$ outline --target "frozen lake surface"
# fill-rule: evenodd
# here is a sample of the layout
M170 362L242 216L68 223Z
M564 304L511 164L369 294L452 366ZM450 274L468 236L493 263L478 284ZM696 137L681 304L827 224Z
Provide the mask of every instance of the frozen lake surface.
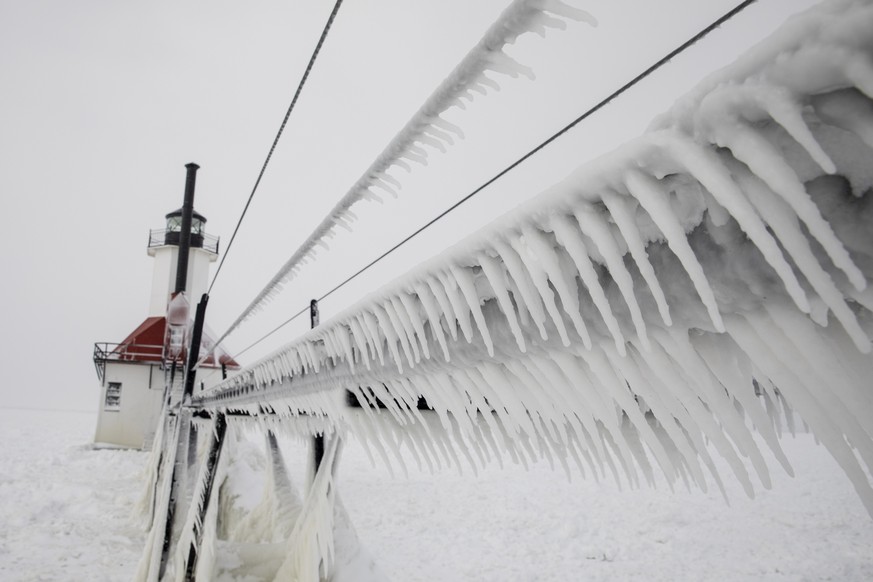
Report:
M391 580L420 581L701 580L867 581L873 579L873 525L846 478L825 450L806 434L785 437L782 444L798 475L794 479L774 468L774 488L749 501L734 480L725 480L732 505L727 506L714 486L708 493L678 489L673 493L660 481L657 488L621 492L610 479L598 483L574 473L572 482L543 462L531 469L491 466L477 477L446 471L433 476L411 470L409 477L390 478L382 467L373 468L354 441L346 445L340 465L341 496L367 551ZM145 538L133 509L142 492L146 453L116 450L93 450L90 445L97 414L88 413L0 409L0 581L128 580L133 577Z

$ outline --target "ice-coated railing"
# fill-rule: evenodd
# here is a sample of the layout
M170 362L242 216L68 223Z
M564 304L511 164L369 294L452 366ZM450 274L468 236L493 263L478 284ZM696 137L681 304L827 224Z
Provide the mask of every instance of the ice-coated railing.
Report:
M873 1L833 0L787 23L776 35L721 72L716 73L655 121L649 132L620 149L582 167L527 204L210 391L166 411L156 433L142 509L151 526L136 580L213 579L219 543L244 544L252 566L276 580L325 580L342 571L341 551L357 555L358 541L337 494L336 469L344 436L352 432L375 462L403 467L404 446L421 467L478 467L487 462L545 460L635 485L655 483L655 471L663 473L668 484L724 487L713 457L719 454L750 496L758 482L769 488L771 468L758 447L769 447L777 464L792 472L779 443L781 420L799 415L841 465L872 515L873 415L871 336L873 329L873 228ZM233 474L258 451L240 446L240 430L265 436L265 487L258 505L236 506ZM295 491L278 441L303 436L314 446L305 498ZM239 479L235 490L251 490L249 479Z
M302 266L315 258L319 247L327 248L327 239L332 238L338 226L349 230L356 217L351 208L363 201L382 201L381 193L397 197L402 183L389 172L393 168L411 169L410 163L426 165L431 150L445 151L457 138L463 138L463 130L441 116L452 107L465 108L465 102L472 102L477 94L485 95L491 90L500 90L495 76L534 77L533 71L506 54L503 49L523 34L533 32L545 37L547 29L565 29L569 20L583 21L593 26L597 24L593 16L560 0L513 0L475 46L442 82L413 116L395 136L356 182L218 340L217 344L255 313L296 276Z
M721 478L709 455L713 449L725 459L750 496L754 491L750 470L765 488L770 486L769 469L757 446L762 441L790 473L771 420L779 406L793 407L835 457L872 515L873 495L868 472L873 466L873 411L871 343L873 296L867 282L873 271L873 60L873 4L834 0L793 19L774 36L707 80L655 121L650 131L616 151L583 166L527 204L196 399L202 408L255 410L267 401L277 414L324 417L339 430L351 430L387 462L392 449L404 444L429 464L457 464L462 455L473 468L491 458L552 458L637 483L653 481L651 458L671 484L681 480L707 488L706 471L720 488ZM354 412L343 403L347 389L364 405L364 413ZM436 423L415 407L421 395L438 414Z

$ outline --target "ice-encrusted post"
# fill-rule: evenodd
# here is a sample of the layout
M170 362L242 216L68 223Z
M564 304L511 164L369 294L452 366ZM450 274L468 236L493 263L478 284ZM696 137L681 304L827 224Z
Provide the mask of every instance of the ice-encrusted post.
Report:
M205 317L205 312L209 298L208 294L204 293L196 309L194 324L192 330L190 347L186 363L186 370L184 390L182 402L186 405L189 403L192 395L196 375L197 363L199 358L202 335Z
M324 455L324 433L318 433L313 438L313 454L314 462L313 475L317 474ZM312 299L310 303L310 320L311 328L313 329L319 325L319 317L318 300Z
M196 490L194 492L191 509L188 522L192 528L190 541L185 537L179 542L189 541L188 555L184 566L185 581L194 581L197 570L197 563L204 535L204 530L206 526L206 517L213 491L218 467L225 439L227 423L224 413L218 413L215 418L212 436Z

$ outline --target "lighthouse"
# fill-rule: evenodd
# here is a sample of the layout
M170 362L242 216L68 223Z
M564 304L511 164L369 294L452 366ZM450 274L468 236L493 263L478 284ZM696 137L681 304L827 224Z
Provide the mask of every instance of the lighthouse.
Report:
M193 309L189 309L189 303L195 303L207 289L210 265L217 260L220 239L205 231L206 217L193 210L193 184L197 166L189 163L184 206L166 214L163 228L150 230L146 252L153 260L152 284L146 319L119 343L100 342L95 344L93 358L100 386L95 443L134 448L150 448L163 403L182 385L186 351L187 331ZM221 379L228 369L238 369L237 362L217 348L198 366L195 384L200 390L206 384ZM208 331L204 331L200 356L213 347L214 341ZM186 223L185 204L191 207Z

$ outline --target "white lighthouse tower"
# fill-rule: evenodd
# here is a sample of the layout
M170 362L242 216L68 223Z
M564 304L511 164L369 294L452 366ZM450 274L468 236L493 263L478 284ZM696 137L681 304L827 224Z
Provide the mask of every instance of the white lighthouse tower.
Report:
M218 258L219 238L205 233L206 218L193 210L193 187L192 183L190 241L186 260L179 255L186 251L183 239L183 208L167 213L165 228L150 231L147 252L154 260L152 284L148 312L144 321L119 343L96 343L93 357L100 383L99 415L94 442L136 448L146 448L150 446L163 404L168 396L167 389L182 382L185 353L179 354L176 332L178 321L170 320L172 330L168 328L168 309L172 303L175 312L191 298L194 304L207 289L210 264ZM227 369L235 369L239 366L228 355L217 351L197 367L197 386L210 377L220 379ZM214 344L205 330L202 344L207 350ZM195 164L189 164L189 181L197 168ZM186 327L188 316L183 309L182 328ZM183 282L180 270L188 272Z
M180 208L166 215L166 225L165 229L151 230L147 252L154 260L152 286L148 316L165 316L169 302L175 286L177 266L179 262L179 253L180 233L183 209ZM209 270L209 266L218 258L219 238L205 233L206 218L194 210L192 217L191 230L191 240L187 269L186 292L196 302L207 289Z

